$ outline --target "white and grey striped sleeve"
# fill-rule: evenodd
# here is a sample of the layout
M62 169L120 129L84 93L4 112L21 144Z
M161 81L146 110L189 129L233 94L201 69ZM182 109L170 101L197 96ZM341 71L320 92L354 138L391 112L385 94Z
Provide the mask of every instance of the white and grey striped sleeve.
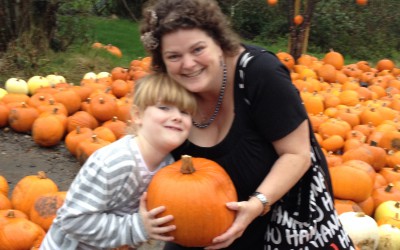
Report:
M95 153L90 157L77 176L70 188L64 206L60 209L57 220L58 224L65 233L81 242L102 248L114 247L125 245L136 246L147 240L147 235L143 227L140 216L136 213L131 213L122 214L114 213L111 209L123 206L132 198L132 193L135 193L140 184L132 179L132 164L133 160L127 158L121 161L121 157L116 154L110 155L105 164L104 156ZM115 162L110 158L115 158Z

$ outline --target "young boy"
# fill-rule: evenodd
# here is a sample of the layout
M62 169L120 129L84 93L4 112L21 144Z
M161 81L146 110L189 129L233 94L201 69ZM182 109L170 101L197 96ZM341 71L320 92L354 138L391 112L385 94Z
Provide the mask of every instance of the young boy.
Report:
M58 211L57 216L43 241L40 249L44 250L97 249L109 249L125 245L136 247L150 239L165 241L170 241L174 238L162 235L175 229L175 226L161 226L174 218L170 215L156 219L156 215L165 210L163 206L147 211L145 203L146 197L145 191L152 177L157 170L173 162L170 152L184 142L187 138L192 122L191 118L196 109L196 101L192 95L165 74L151 74L136 83L132 112L134 118L135 132L131 135L127 135L119 140L96 151L85 163L71 185L65 203Z

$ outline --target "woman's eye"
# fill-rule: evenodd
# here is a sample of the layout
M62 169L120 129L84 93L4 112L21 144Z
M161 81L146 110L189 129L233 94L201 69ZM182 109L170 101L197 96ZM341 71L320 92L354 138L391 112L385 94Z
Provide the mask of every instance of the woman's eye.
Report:
M179 57L178 55L171 55L167 56L167 59L170 61L176 61L180 58Z
M202 46L198 47L197 46L194 50L194 54L200 54L204 49L204 47Z

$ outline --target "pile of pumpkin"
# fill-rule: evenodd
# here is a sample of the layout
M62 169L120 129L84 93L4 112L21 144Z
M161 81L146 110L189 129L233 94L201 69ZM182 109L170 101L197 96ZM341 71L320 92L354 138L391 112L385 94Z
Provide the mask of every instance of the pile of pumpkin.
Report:
M149 73L151 60L148 56L144 58L132 60L129 68L117 67L108 72L93 73L89 72L83 76L80 84L75 86L67 83L64 77L59 75L34 76L26 81L18 78L11 78L6 81L4 89L0 88L0 127L5 131L11 128L14 132L31 134L34 141L39 147L52 147L64 142L68 150L82 163L96 150L122 137L131 122L130 108L132 91L135 81ZM66 191L58 190L58 185L41 171L37 175L27 176L21 179L15 186L11 193L6 177L0 175L0 250L25 249L38 249L55 216L57 210L64 202Z
M313 126L314 133L326 156L331 175L335 199L334 205L341 217L342 221L354 242L362 249L367 249L363 241L372 237L372 249L376 249L380 241L379 249L392 249L382 247L385 238L399 246L400 222L400 143L399 120L400 104L400 71L390 59L381 59L374 67L364 61L346 65L341 54L332 50L321 59L305 54L295 61L290 54L278 51L277 56L289 69L294 85L299 90ZM91 72L84 75L79 85L68 84L62 76L50 75L45 77L35 76L25 81L16 77L6 82L5 89L0 89L0 128L11 129L20 133L31 133L34 141L41 147L51 147L63 142L71 153L82 163L96 150L123 136L131 121L130 111L132 89L136 80L149 73L150 57L131 61L129 68L117 67L108 72L95 73ZM357 221L365 218L367 224ZM379 236L379 232L387 236ZM362 225L359 229L356 225Z
M396 235L393 239L397 240L395 248L383 247L384 240L378 249L400 249L400 104L400 70L391 59L385 59L379 60L374 67L364 60L351 64L345 65L343 57L340 53L331 50L320 60L309 55L302 55L295 63L291 55L284 52L277 53L277 55L290 71L294 85L299 91L313 126L313 131L325 154L330 171L335 199L335 207L340 215L343 224L355 243L366 249L367 240L372 247L368 249L376 249L379 241L378 226L390 224L389 229L385 226L385 233L389 230Z

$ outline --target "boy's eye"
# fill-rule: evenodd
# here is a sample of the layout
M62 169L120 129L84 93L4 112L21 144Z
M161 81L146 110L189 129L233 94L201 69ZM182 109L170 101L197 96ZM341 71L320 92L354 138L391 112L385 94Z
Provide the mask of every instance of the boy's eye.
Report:
M166 111L170 109L170 107L168 106L163 105L159 105L158 108L162 110L165 110Z
M189 115L190 115L190 112L186 110L182 110L180 111L182 114Z

